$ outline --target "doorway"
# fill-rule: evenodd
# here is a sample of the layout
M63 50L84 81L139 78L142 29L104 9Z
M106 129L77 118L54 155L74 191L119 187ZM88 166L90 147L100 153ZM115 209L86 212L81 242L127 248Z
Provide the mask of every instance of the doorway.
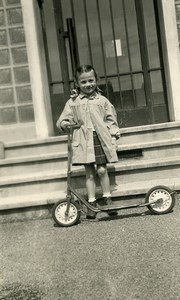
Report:
M107 97L115 107L117 112L119 127L125 127L138 126L169 121L165 80L162 56L162 52L157 8L155 0L46 0L42 6L44 30L46 37L46 49L49 68L49 72L54 122L56 121L70 95L70 89L74 87L73 75L75 68L80 64L90 64L94 66L99 76L99 87L103 91L103 95Z

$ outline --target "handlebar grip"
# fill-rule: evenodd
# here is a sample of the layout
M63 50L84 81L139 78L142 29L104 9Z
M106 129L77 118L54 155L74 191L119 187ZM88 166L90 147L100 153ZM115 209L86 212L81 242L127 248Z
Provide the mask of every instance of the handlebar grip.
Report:
M69 130L72 129L79 129L81 127L80 124L70 124L69 126L68 124L66 128Z

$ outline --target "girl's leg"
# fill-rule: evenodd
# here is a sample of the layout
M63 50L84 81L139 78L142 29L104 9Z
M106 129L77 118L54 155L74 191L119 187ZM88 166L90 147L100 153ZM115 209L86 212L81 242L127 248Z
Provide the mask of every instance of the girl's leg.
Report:
M112 203L110 188L110 183L109 176L107 170L107 166L105 165L97 165L97 172L100 179L100 182L103 193L103 196L105 200L105 204L109 205L113 204ZM116 216L117 215L117 211L116 210L112 210L108 212L108 215L112 216Z
M97 165L97 173L99 177L101 186L103 192L103 196L105 197L109 197L111 196L110 189L110 182L106 164L102 164L104 165Z
M96 182L96 174L94 164L88 164L90 165L85 165L86 179L86 185L89 201L90 202L94 202L96 198L95 199Z

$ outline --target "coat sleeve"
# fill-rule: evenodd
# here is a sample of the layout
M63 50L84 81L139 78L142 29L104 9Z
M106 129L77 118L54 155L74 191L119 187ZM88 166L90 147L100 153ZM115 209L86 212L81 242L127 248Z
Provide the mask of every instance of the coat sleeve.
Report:
M74 123L73 113L71 108L70 103L71 99L67 101L63 110L58 120L57 121L56 125L59 130L62 131L64 130L62 128L61 125L63 121L69 121L70 123Z
M114 107L110 102L108 99L106 99L105 104L105 113L106 113L105 117L107 125L107 126L109 129L111 135L114 136L119 135L120 130L117 122L117 114Z

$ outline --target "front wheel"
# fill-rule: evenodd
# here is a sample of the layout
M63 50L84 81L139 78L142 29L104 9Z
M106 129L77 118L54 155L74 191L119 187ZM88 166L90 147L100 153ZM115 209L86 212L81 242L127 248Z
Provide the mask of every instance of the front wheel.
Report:
M175 192L173 191L169 188L168 187L159 185L152 188L147 192L145 199L146 203L149 203L149 205L147 206L149 210L155 214L165 214L171 212L175 204Z
M73 200L71 200L68 214L66 216L67 202L66 200L61 200L54 204L52 211L52 216L54 220L59 226L66 227L71 226L77 224L80 218L80 209L78 203Z

